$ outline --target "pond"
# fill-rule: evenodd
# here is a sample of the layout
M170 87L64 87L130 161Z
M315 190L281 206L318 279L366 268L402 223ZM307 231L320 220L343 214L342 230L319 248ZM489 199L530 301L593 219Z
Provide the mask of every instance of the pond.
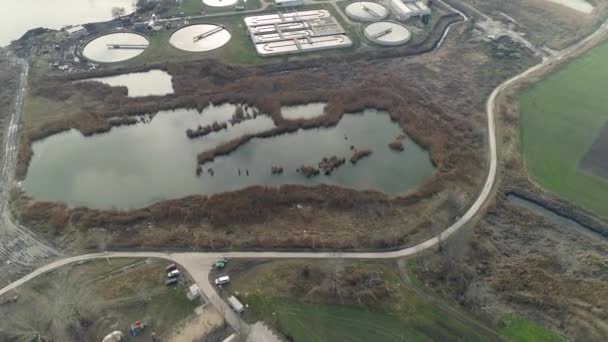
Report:
M295 184L313 185L324 183L359 189L378 189L393 194L405 191L418 185L434 171L427 152L405 137L403 152L388 149L387 143L402 133L397 124L390 121L387 113L368 109L360 114L345 114L336 127L305 130L263 139L253 139L231 153L203 165L203 174L196 176L196 155L244 134L263 131L273 128L274 124L270 117L263 115L193 139L187 137L184 131L213 123L229 121L235 111L235 105L223 105L216 107L208 107L201 114L194 110L182 110L160 112L144 123L113 128L109 133L85 137L75 130L58 134L37 142L33 146L34 153L23 188L34 199L64 202L73 206L82 205L94 208L131 208L142 207L161 200L177 198L192 194L211 194L241 189L253 185L268 185ZM334 155L346 158L346 162L329 176L322 174L309 178L296 171L304 164L315 165L323 159ZM353 166L349 160L352 154L351 145L359 149L371 149L373 153ZM283 174L270 174L273 164L284 168ZM213 175L208 171L209 167L214 170Z
M106 21L112 19L111 11L113 7L120 7L125 9L128 14L135 9L133 0L88 0L84 1L66 0L22 0L18 1L2 0L1 6L3 17L0 21L0 46L8 45L11 41L19 38L28 30L39 27L44 27L54 29L59 29L65 26L93 22Z
M128 89L128 97L135 97L156 95L161 96L173 93L172 78L169 74L161 70L150 70L150 71L138 73L132 73L120 75L105 77L87 79L83 81L97 81L112 86L126 86Z
M323 116L326 103L319 102L321 103L312 103L304 105L285 106L281 108L281 116L287 120L306 119L310 119Z

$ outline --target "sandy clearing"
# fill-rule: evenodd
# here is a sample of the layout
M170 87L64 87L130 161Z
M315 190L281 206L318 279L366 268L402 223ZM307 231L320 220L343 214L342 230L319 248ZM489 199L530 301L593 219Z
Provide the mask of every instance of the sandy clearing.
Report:
M212 305L208 305L200 310L196 311L201 313L189 320L175 330L166 340L170 342L180 342L195 341L209 333L215 328L221 326L224 321L223 317Z

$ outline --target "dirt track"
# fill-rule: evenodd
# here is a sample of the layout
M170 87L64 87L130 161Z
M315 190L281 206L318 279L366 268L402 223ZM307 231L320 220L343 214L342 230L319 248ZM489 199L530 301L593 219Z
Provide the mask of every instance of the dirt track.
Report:
M14 279L28 272L42 261L59 254L57 250L41 241L36 235L27 229L13 222L8 211L8 203L13 180L13 172L17 157L17 149L18 131L25 94L27 90L28 66L24 60L17 60L22 69L19 88L10 120L4 135L5 145L2 170L0 178L0 261L1 259L0 270L3 275L0 279L7 276Z

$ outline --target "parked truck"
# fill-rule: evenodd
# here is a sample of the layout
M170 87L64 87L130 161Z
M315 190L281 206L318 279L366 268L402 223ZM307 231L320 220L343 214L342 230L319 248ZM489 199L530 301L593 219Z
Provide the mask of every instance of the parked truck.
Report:
M235 312L240 313L244 312L246 310L245 309L241 302L234 296L230 296L228 299L228 302L230 306Z

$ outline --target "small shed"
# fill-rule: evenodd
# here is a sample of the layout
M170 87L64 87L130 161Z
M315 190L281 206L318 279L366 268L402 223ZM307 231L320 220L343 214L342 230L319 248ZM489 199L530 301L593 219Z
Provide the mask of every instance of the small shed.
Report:
M304 0L275 0L275 5L280 8L281 7L291 7L300 6L304 5Z
M189 290L187 294L187 298L191 301L200 296L200 289L198 285L196 284L194 284L189 287Z
M85 27L81 25L79 25L75 26L67 27L65 30L71 38L72 37L79 37L83 36L87 34L87 31Z

